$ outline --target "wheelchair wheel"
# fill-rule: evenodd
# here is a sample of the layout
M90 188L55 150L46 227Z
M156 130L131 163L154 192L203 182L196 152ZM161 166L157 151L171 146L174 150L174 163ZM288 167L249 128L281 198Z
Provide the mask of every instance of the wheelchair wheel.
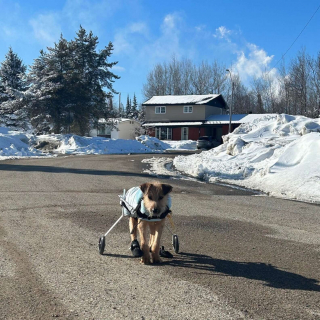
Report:
M172 243L175 253L179 253L179 243L178 236L174 234L172 237Z
M105 236L101 236L99 239L99 253L102 255L104 251L105 247Z

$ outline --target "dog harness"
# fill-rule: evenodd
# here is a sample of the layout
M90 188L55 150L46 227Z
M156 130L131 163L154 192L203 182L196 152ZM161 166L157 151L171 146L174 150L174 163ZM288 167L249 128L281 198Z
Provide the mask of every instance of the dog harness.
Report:
M140 187L134 187L130 189L126 192L125 199L133 208L135 208L135 217L145 220L161 220L165 218L170 212L171 214L171 207L172 203L170 194L169 196L168 194L166 210L158 216L159 215L151 215L147 209L145 207L143 199L143 195L144 195ZM127 215L132 216L133 214L123 203L124 209L124 215Z

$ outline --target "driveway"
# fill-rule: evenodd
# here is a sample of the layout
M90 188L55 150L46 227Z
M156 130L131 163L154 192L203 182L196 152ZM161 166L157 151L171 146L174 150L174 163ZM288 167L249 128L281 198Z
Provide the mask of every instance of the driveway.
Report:
M252 319L320 319L320 206L266 197L249 191L193 181L162 177L157 179L173 186L173 212L180 244L180 254L174 254L173 259L164 259L163 265L145 266L140 264L138 260L131 257L129 249L130 239L126 217L107 237L107 243L104 255L99 255L97 244L100 235L104 234L120 215L118 195L124 190L155 178L142 171L148 165L141 163L142 159L160 155L106 155L102 156L75 156L46 159L0 161L0 319L7 319ZM166 249L172 250L170 232L164 231L162 242Z

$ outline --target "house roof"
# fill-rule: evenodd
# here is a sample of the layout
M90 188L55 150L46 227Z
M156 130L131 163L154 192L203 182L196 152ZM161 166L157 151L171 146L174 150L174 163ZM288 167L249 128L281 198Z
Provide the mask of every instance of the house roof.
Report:
M145 105L186 105L190 104L195 105L200 105L207 104L211 101L219 97L223 99L221 95L222 94L209 94L207 95L174 95L154 96L142 104Z

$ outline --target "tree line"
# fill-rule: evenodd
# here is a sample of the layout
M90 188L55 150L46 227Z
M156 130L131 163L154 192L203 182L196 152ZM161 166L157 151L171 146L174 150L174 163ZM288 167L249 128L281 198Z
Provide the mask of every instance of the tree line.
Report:
M211 63L204 61L197 65L188 59L177 60L175 56L169 62L159 63L148 73L146 82L143 86L143 94L147 100L155 95L182 95L195 94L199 95L208 94L222 94L230 107L233 103L233 113L284 113L314 117L320 117L320 51L316 57L309 56L303 48L289 63L282 62L277 71L266 71L252 79L250 84L245 85L238 74L231 69L231 76L226 72L227 66L215 60Z
M53 132L58 133L78 133L85 136L89 131L90 127L94 126L100 117L107 118L114 115L115 111L112 106L112 96L117 93L113 87L113 82L120 78L111 71L118 62L108 62L113 50L113 46L111 42L101 50L97 51L98 37L81 27L73 40L68 41L61 35L59 41L45 51L41 50L39 56L29 68L30 72L26 73L27 68L11 47L0 67L0 122L9 125L15 125L26 129L30 125L39 133Z

